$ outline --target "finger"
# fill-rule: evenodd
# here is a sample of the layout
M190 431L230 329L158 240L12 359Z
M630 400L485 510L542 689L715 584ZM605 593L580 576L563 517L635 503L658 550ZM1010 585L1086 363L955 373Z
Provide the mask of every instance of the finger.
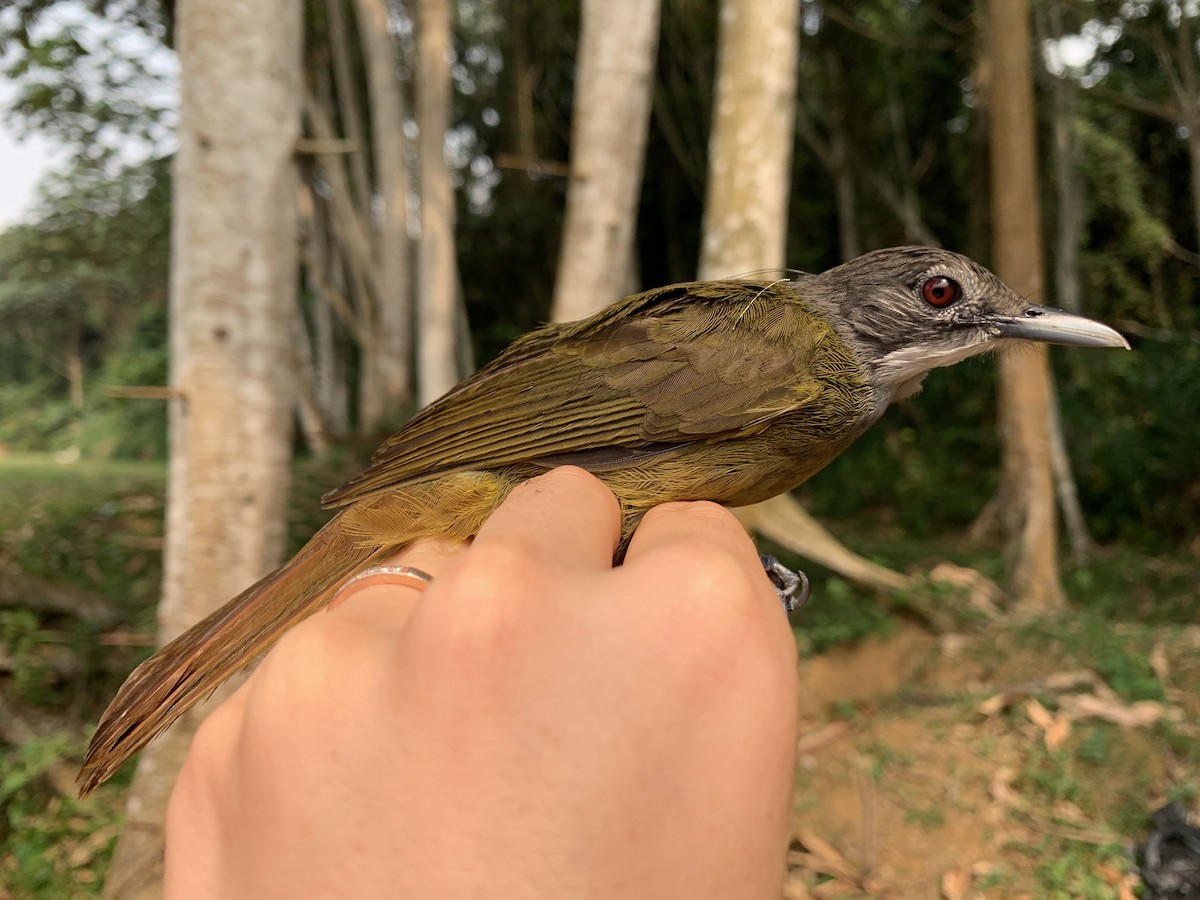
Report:
M615 496L600 480L577 467L561 467L517 486L484 524L474 542L475 551L485 553L497 547L517 550L547 563L577 569L610 569L620 532L620 511Z
M703 501L666 503L655 507L646 514L632 537L625 559L625 566L637 566L659 554L673 557L683 548L694 559L710 562L719 557L735 565L752 584L760 585L774 596L774 590L764 572L753 541L732 513L717 504Z
M330 604L330 611L339 624L364 626L373 630L382 629L397 631L404 627L419 602L426 587L384 574L351 583L343 588ZM435 579L448 565L465 551L466 544L446 538L429 538L412 542L391 557L371 564L386 566L407 566L421 571Z
M425 591L381 578L369 578L350 586L332 603L326 614L310 616L286 634L252 674L234 704L244 722L254 720L256 704L259 709L283 709L295 702L295 696L318 695L332 684L348 684L363 673L362 666L378 668L392 658L397 639L405 630ZM441 537L414 541L381 564L417 567L436 579L466 550L465 544Z

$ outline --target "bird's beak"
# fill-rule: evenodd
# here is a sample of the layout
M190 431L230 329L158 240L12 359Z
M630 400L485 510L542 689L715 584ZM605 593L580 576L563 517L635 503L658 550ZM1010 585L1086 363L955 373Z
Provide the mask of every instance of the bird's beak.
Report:
M1050 307L1033 306L1020 315L1014 317L1002 316L994 320L999 330L999 337L1083 347L1120 347L1130 350L1130 345L1122 335L1113 329L1097 321Z

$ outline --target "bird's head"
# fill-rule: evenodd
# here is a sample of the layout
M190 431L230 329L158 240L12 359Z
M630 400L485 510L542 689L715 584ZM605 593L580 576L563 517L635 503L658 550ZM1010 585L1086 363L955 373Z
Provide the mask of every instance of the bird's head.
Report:
M1099 322L1052 308L1032 304L985 268L961 254L927 247L902 247L873 251L814 277L818 291L804 291L829 313L833 323L870 373L871 381L892 400L915 394L928 371L994 349L1008 341L1032 341L1091 347L1130 347L1121 334Z

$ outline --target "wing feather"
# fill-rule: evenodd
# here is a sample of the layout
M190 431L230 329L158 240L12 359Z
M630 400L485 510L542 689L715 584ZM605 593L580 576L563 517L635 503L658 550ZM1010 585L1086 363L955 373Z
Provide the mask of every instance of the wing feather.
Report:
M830 336L791 283L711 282L677 286L634 296L580 323L547 326L520 339L494 361L425 409L380 447L367 471L325 498L327 505L342 505L395 486L452 471L491 469L552 459L614 459L626 454L661 453L698 440L721 440L757 432L779 416L802 408L820 394L823 387L808 365L821 335Z

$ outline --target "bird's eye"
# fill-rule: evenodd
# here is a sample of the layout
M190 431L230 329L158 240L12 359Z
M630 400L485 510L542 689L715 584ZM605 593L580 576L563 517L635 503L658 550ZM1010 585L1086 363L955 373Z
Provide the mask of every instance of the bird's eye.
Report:
M921 287L922 298L933 307L940 308L948 307L960 299L962 292L960 285L953 280L945 276L934 276L925 281Z

